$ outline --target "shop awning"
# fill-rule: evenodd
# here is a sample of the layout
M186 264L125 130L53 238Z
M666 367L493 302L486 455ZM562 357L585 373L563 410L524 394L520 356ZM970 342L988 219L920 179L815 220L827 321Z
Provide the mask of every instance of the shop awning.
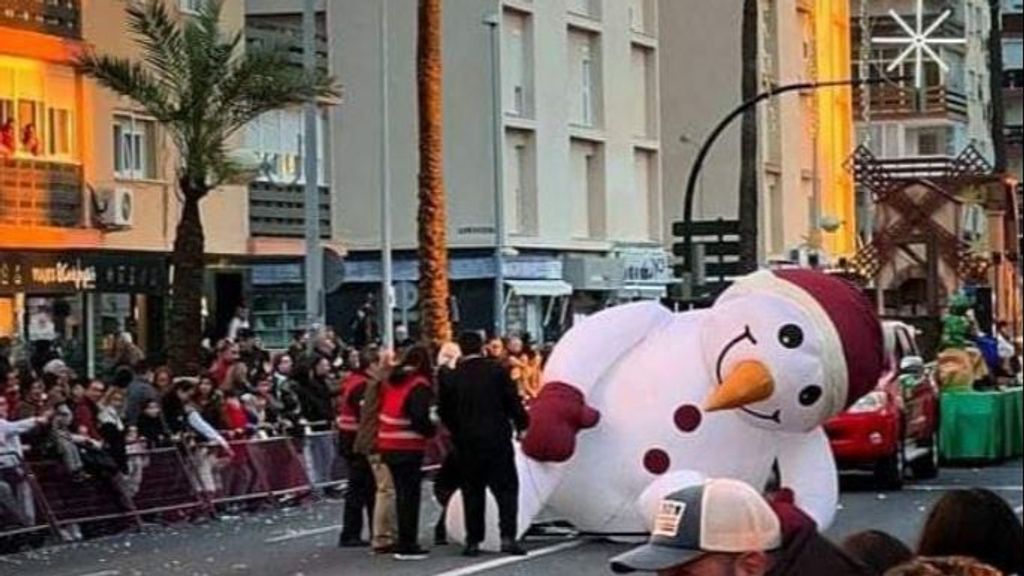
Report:
M525 297L553 297L568 296L573 293L573 289L572 285L564 281L558 280L510 280L505 283L515 294Z

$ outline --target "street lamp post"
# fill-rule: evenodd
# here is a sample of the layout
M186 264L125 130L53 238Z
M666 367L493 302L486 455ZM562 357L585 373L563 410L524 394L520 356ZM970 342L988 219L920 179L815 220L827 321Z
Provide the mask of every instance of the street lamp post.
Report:
M815 82L804 82L780 86L764 92L742 103L723 119L710 133L701 147L693 164L687 180L684 202L683 231L692 228L694 202L703 167L712 148L731 123L762 102L787 93L836 87L870 85L901 81L906 78L865 78ZM692 275L696 264L693 254L693 234L684 234L683 247L684 269Z
M505 290L504 255L506 239L506 229L504 203L504 169L503 136L504 127L501 97L501 75L500 64L501 18L499 14L493 13L485 17L484 24L490 28L491 44L490 50L491 60L493 134L493 161L495 217L495 246L494 327L496 336L504 336L506 329L506 321L504 311Z
M383 316L382 336L385 348L390 349L394 347L394 315L392 249L391 194L390 153L389 71L388 30L388 0L380 0L380 42L381 64L380 86L381 92L381 158L380 165L381 189L382 267L381 304Z
M320 249L320 212L317 147L317 102L311 98L305 105L305 140L303 157L305 182L304 193L305 239L305 301L309 328L322 324L323 318L323 275L322 253ZM316 28L316 0L305 0L303 12L303 62L306 73L311 76L316 73L316 54L315 50Z

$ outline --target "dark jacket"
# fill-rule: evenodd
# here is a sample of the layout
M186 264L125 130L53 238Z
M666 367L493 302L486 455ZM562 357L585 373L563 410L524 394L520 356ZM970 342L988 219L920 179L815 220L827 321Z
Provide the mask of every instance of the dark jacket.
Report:
M136 426L139 415L148 402L160 400L159 393L150 382L142 378L137 377L127 388L125 399L124 418L124 422L126 426Z
M510 448L514 429L521 432L526 430L529 424L529 417L520 399L516 386L507 370L496 361L480 357L471 357L464 360L455 370L444 375L440 383L440 402L439 411L442 420L451 433L454 444L461 450L493 450Z
M316 424L310 427L314 431L325 431L330 429L335 417L335 412L332 394L326 380L318 378L312 378L300 382L295 391L298 397L302 416L308 423Z

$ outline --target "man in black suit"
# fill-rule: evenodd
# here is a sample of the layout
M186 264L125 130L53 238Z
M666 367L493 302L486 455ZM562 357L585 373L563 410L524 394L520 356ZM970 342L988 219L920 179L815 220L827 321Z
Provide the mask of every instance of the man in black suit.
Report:
M517 526L519 482L515 464L513 437L524 433L530 421L508 370L498 362L483 356L484 338L476 332L460 335L459 344L463 353L463 359L455 370L445 374L441 379L439 408L441 419L450 431L461 465L467 539L465 555L471 557L478 556L480 543L484 540L486 491L490 489L498 504L503 552L512 555L526 555L517 542Z

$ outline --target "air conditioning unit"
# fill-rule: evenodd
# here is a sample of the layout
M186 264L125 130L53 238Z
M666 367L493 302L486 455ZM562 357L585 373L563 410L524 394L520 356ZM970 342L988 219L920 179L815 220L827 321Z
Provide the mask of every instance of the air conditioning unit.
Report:
M99 221L104 225L111 228L127 228L132 226L134 221L134 190L127 188L115 188L101 191L97 206Z

